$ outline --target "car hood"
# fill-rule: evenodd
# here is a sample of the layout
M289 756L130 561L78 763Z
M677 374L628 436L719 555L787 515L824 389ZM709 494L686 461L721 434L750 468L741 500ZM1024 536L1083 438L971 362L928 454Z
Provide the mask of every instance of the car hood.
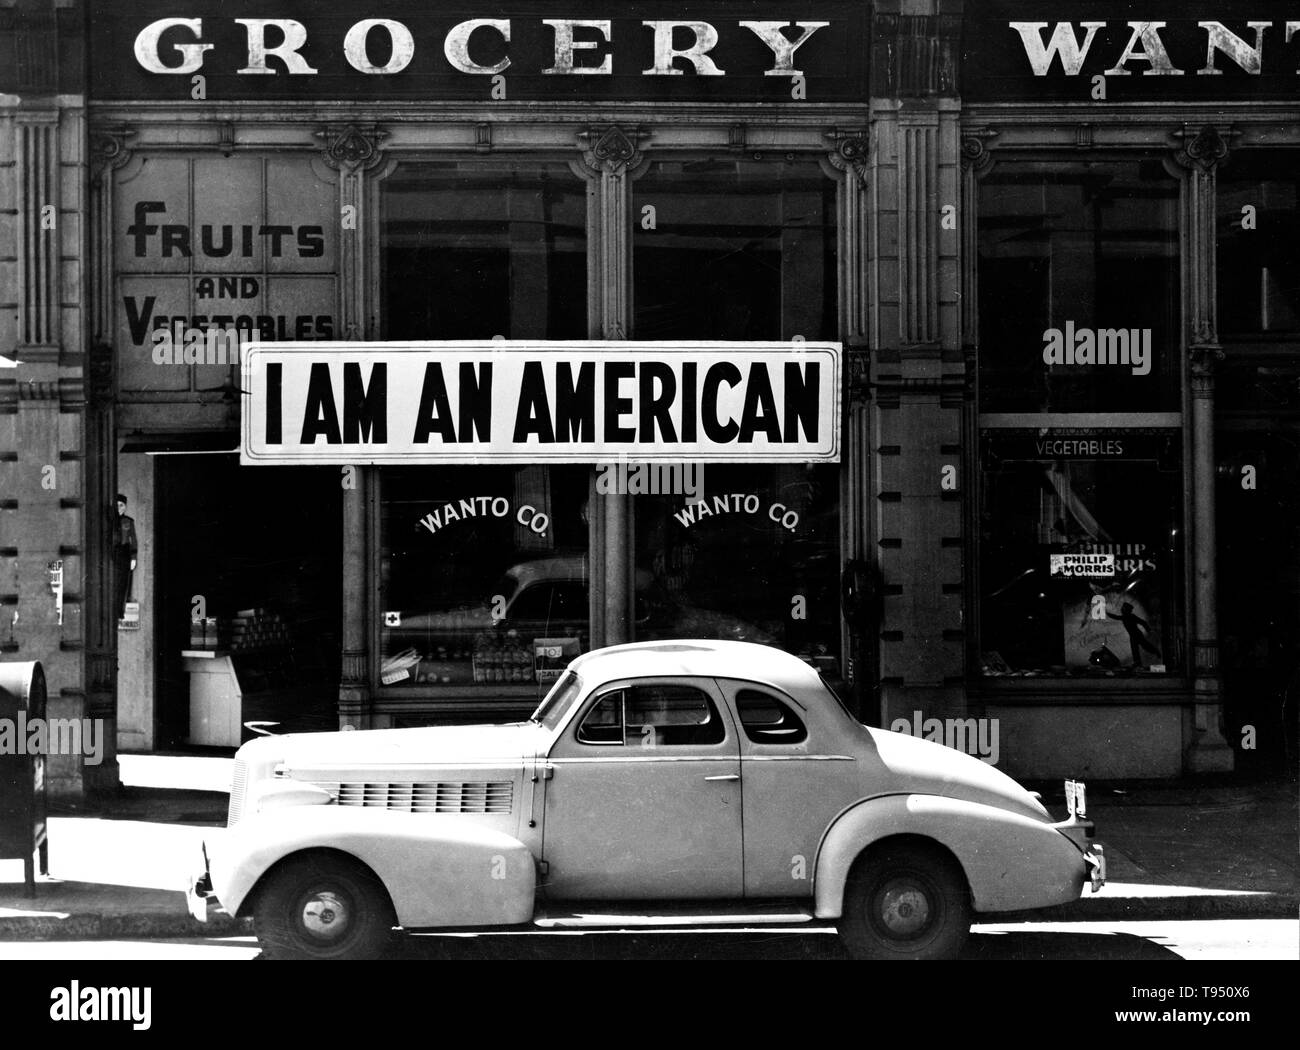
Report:
M503 725L481 725L296 734L264 738L245 744L237 756L247 764L265 768L268 762L283 765L289 776L308 779L313 771L367 769L375 766L387 770L429 767L516 766L535 755L546 733L538 724L527 722Z
M983 804L1024 815L1036 820L1051 822L1051 816L1038 800L1013 779L993 766L953 748L903 733L868 727L879 760L893 780L909 793L926 793Z

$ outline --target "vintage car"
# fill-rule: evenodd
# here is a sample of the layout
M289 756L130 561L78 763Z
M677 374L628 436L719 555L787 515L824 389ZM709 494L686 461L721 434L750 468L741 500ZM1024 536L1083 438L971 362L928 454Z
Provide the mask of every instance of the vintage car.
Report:
M398 927L409 932L532 926L613 929L834 921L851 955L870 958L948 958L960 952L974 913L1036 908L1076 900L1089 880L1095 893L1104 881L1104 850L1094 844L1080 785L1068 781L1071 816L1055 823L1036 797L990 765L939 744L861 725L808 664L778 649L741 642L686 640L635 643L597 650L574 659L528 721L511 724L305 734L252 740L237 752L227 828L204 847L204 868L189 888L190 910L201 919L214 904L232 915L252 915L257 936L270 957L350 958L382 955Z

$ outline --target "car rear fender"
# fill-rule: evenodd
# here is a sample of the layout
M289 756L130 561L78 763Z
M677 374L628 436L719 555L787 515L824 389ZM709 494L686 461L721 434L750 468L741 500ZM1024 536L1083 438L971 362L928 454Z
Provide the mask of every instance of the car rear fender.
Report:
M980 803L924 794L880 796L857 803L838 816L823 836L814 870L815 915L820 918L838 918L842 912L845 885L853 863L863 851L891 836L919 836L941 845L957 859L967 879L975 912L1008 911L1049 906L1079 899L1086 874L1081 851L1049 824Z
M473 824L462 815L417 814L331 805L290 807L263 812L226 830L209 844L211 880L217 898L229 914L248 914L268 872L283 859L303 851L325 849L347 853L368 866L388 890L399 924L409 928L521 924L530 921L534 912L536 870L533 855L522 842L510 835Z

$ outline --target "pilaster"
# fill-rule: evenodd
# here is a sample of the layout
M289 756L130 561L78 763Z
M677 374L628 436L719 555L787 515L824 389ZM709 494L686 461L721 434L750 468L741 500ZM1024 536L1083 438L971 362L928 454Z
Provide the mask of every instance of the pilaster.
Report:
M870 181L875 216L870 235L872 442L870 502L882 593L879 632L882 726L918 710L937 717L964 713L965 628L963 618L964 568L963 457L968 427L967 356L963 353L961 220L963 208L955 57L961 18L929 4L928 13L902 13L896 4L879 7L873 23L873 83Z
M48 718L103 718L77 755L50 755L46 766L50 794L72 798L118 783L112 706L89 704L86 686L86 545L84 303L86 151L84 106L80 95L54 94L50 84L35 84L31 97L0 96L0 198L7 202L2 231L14 259L5 266L6 311L13 320L0 327L0 353L18 366L0 373L0 543L3 579L0 583L0 642L7 659L42 661L48 684ZM30 31L52 37L28 43L32 54L49 45L58 28L55 20L35 20Z
M339 215L351 221L340 221L338 312L341 339L363 340L376 334L376 319L367 317L369 305L378 301L370 289L376 277L377 234L372 183L393 168L380 146L389 133L375 125L346 124L326 126L314 134L322 142L322 162L337 175ZM369 535L378 481L375 467L357 465L343 480L342 651L338 714L340 727L371 728L372 710L371 668L372 606L370 599Z
M632 314L631 234L631 181L650 165L640 147L649 134L642 130L609 125L588 127L577 135L581 157L570 166L587 184L588 284L599 292L589 298L589 334L593 339L622 340L629 336ZM589 567L591 647L618 644L632 640L634 523L630 496L623 493L595 495L593 487L589 509L594 525Z
M1187 342L1190 377L1189 427L1193 518L1191 535L1193 708L1185 752L1187 772L1231 771L1235 756L1223 736L1222 682L1218 655L1216 539L1216 472L1214 446L1215 371L1224 354L1218 342L1216 304L1216 170L1229 154L1228 142L1211 123L1198 129L1184 127L1175 133L1174 163L1183 171L1184 289L1188 309Z

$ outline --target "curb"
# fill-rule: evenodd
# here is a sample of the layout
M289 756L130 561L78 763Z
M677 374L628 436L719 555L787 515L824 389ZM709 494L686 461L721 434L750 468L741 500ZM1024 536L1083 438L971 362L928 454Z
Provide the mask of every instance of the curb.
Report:
M0 941L42 941L201 938L248 935L252 933L252 919L235 919L228 916L219 916L203 924L188 915L107 915L95 913L84 913L64 916L22 916L0 917Z
M1106 897L1104 891L1096 897L1086 896L1073 903L1026 911L977 914L975 922L1058 922L1223 919L1295 919L1300 917L1300 895L1275 893L1131 897Z

